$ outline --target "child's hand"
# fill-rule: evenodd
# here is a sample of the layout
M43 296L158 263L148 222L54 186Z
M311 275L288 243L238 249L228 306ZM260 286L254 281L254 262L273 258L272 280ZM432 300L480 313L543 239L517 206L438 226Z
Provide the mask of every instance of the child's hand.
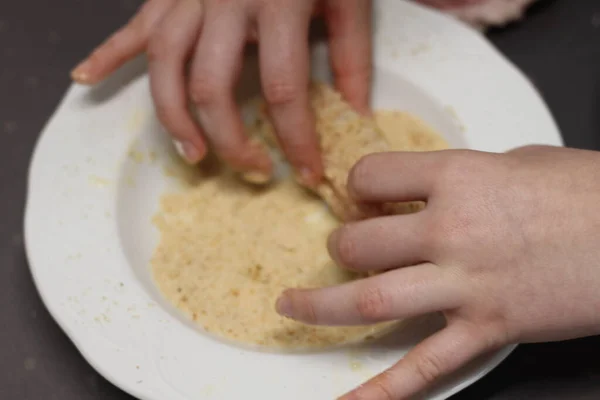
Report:
M527 147L505 154L493 154L470 151L448 151L425 153L384 153L368 156L357 164L350 175L349 188L358 202L377 203L411 200L427 200L426 208L416 214L380 217L346 225L332 234L329 244L330 254L341 266L360 271L378 271L382 274L336 287L312 290L289 289L278 301L277 308L281 314L310 324L349 325L399 319L440 311L445 314L447 327L421 343L393 367L366 383L344 399L379 400L408 399L481 354L510 343L562 340L600 333L600 179L600 153L552 147Z
M238 170L270 176L272 165L266 153L260 148L251 144L244 134L241 118L233 98L233 89L240 71L244 46L249 39L259 42L262 86L278 136L288 158L308 184L315 184L321 176L322 168L314 126L308 100L309 61L308 32L311 16L318 6L323 12L329 26L331 61L338 88L357 109L367 110L371 70L370 0L148 0L127 25L113 35L74 70L71 76L80 83L95 84L109 75L124 63L140 53L147 51L152 93L159 119L177 141L179 149L190 163L203 159L209 141L220 156ZM188 97L197 109L201 125L197 125L188 108ZM185 71L188 60L190 64L189 79Z

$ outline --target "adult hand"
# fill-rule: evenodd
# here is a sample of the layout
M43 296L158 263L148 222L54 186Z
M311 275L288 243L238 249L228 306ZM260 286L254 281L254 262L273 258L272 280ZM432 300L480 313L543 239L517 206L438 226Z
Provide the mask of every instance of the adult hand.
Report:
M332 234L328 244L331 255L341 266L360 271L377 271L381 274L335 287L287 291L278 299L277 308L282 315L310 324L350 325L400 319L440 311L445 315L447 326L418 345L394 366L347 395L344 399L379 400L406 399L419 393L479 355L510 343L562 340L600 333L600 214L597 209L600 202L600 153L580 150L539 146L523 148L504 154L452 150L426 153L384 153L367 156L354 167L348 182L350 191L358 202L377 203L426 199L427 207L416 214L381 217L345 225Z
M180 151L191 164L204 158L209 141L218 154L235 169L267 178L271 173L272 165L267 153L244 135L241 117L233 98L233 89L241 69L243 50L247 40L258 40L262 88L283 150L305 184L315 185L322 175L322 164L308 97L309 69L308 31L312 14L318 9L322 11L328 24L331 61L337 87L358 110L367 111L371 68L370 0L148 0L130 22L100 46L72 72L73 79L83 84L95 84L108 76L128 60L145 51L148 55L152 94L159 119L176 140ZM200 126L189 112L188 98L199 113ZM189 61L189 80L186 76L186 65Z

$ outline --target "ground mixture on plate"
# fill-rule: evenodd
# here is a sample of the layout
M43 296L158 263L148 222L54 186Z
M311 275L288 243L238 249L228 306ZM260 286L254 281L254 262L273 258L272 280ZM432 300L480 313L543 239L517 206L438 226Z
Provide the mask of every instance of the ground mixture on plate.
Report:
M160 240L151 261L155 281L165 298L204 330L220 338L246 345L289 350L314 349L368 340L389 329L393 324L379 324L362 327L320 327L308 326L279 316L275 311L274 303L284 289L292 287L320 287L343 283L358 277L354 274L337 267L330 258L326 249L327 235L340 224L319 197L300 187L291 176L278 179L269 185L258 187L241 182L238 176L212 159L202 167L185 170L187 184L181 191L164 195L154 221L160 232ZM415 151L438 150L448 147L446 142L416 117L397 111L377 111L374 119L390 150ZM324 123L332 114L327 109L339 109L341 100L330 88L323 85L313 88L313 100L319 133L323 136L333 125ZM248 130L260 136L269 124L259 112L257 119ZM344 118L347 127L348 117L347 111Z

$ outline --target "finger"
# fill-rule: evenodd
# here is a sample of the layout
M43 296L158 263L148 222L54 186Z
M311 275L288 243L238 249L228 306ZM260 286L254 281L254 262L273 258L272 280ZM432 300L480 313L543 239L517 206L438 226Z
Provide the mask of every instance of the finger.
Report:
M455 322L440 331L419 344L394 366L388 370L373 378L353 391L340 398L340 400L388 400L392 399L397 400L410 399L429 388L443 377L457 370L478 356L494 348L493 343L483 330L474 325L463 322Z
M391 271L337 286L318 289L289 289L281 295L276 304L277 312L286 317L309 324L320 325L340 325L345 326L360 325L406 318L457 307L462 303L462 296L459 285L440 268L432 264L424 264Z
M378 271L410 265L414 265L420 262L431 261L426 259L428 253L426 235L423 228L424 213L416 214L385 216L348 224L338 229L331 234L328 241L329 253L338 265L357 271Z
M201 160L206 152L206 145L202 136L202 132L189 113L185 83L185 61L193 48L201 28L202 18L201 2L194 0L181 0L165 18L152 36L148 45L149 70L151 90L157 114L162 124L176 139L176 146L181 155L190 163L195 163Z
M218 155L232 167L239 171L248 171L258 176L267 178L271 175L272 165L269 157L265 150L249 140L245 134L241 116L234 100L233 89L236 78L239 74L248 27L245 9L236 2L215 1L206 3L203 31L192 61L190 84L190 95L196 107L203 128Z
M127 24L112 35L75 68L71 72L72 79L79 83L92 85L104 79L125 63L145 50L151 32L153 28L174 4L176 0L150 0L145 3Z
M325 6L325 17L328 24L330 60L336 86L350 104L358 111L364 113L369 113L369 104L372 69L372 43L371 20L371 0L327 0Z
M348 179L348 191L357 202L374 203L426 200L432 193L437 176L445 159L444 151L438 152L395 152L371 154L361 159L350 171Z
M300 182L309 186L316 186L322 175L322 164L319 149L319 144L315 129L314 117L310 107L308 91L309 79L309 60L308 33L313 1L300 2L293 0L286 0L283 5L278 2L271 2L261 10L258 17L260 70L263 89L275 130L284 153L297 172Z

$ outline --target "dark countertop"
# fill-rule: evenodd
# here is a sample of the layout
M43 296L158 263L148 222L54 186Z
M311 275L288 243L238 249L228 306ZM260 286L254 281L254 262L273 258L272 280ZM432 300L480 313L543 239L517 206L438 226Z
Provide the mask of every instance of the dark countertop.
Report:
M101 1L81 0L0 1L0 134L3 142L0 159L0 344L0 400L63 400L132 399L98 375L83 359L46 311L33 285L24 253L22 224L27 168L35 140L69 84L68 70L88 51L130 16L139 4L136 0ZM506 29L490 32L490 39L534 81L546 99L562 130L567 146L600 150L600 2L596 0L546 0L530 12L526 21ZM577 399L600 399L600 338L589 338L570 342L522 346L491 374L454 398L458 400Z

